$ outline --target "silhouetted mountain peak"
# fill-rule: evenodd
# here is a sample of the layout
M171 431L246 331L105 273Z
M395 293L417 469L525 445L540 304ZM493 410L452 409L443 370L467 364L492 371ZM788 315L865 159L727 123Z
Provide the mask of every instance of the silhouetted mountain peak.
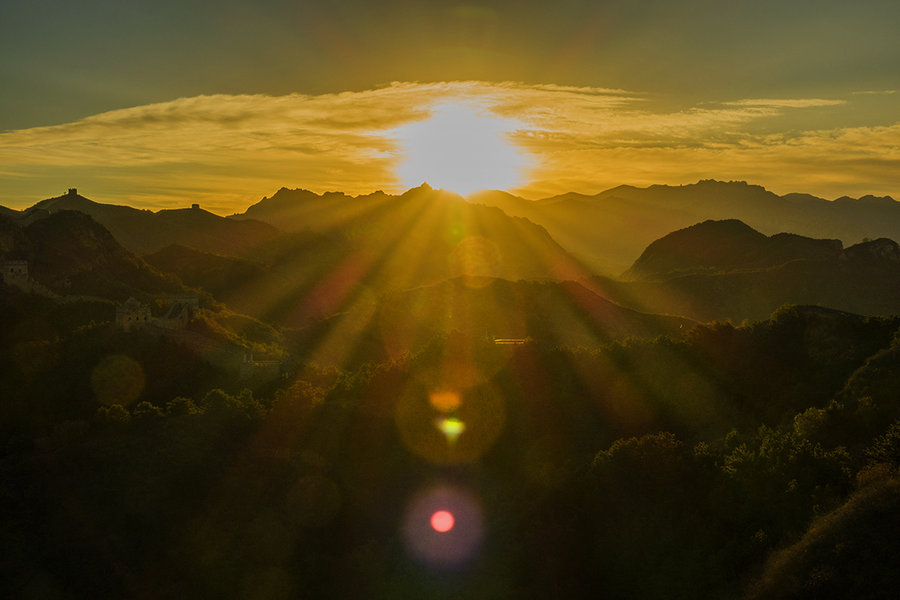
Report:
M289 204L314 201L328 197L334 198L335 197L350 198L341 192L327 192L320 195L304 188L290 189L282 186L272 197L263 197L259 203L253 205L247 209L247 212L260 205L266 205L273 206L281 204Z
M429 184L423 183L422 185L409 189L398 198L402 199L419 198L426 199L430 201L439 201L462 202L466 201L463 197L455 192L448 190L432 188Z
M844 258L848 260L874 260L883 261L900 262L900 246L892 240L887 238L880 238L875 240L867 241L848 247L844 252Z
M671 233L651 243L624 276L628 278L642 278L663 273L679 272L716 267L720 268L746 262L752 260L766 240L765 236L737 219L719 221L709 220Z
M842 243L838 240L819 240L788 233L781 233L768 237L737 219L719 220L710 220L673 232L651 243L634 264L623 276L629 279L655 279L711 270L723 271L769 267L800 259L836 259L842 251Z
M709 189L745 189L749 191L762 192L768 192L762 185L750 184L746 181L742 180L736 180L724 181L712 179L706 179L700 180L695 184L687 184L679 187L686 188Z
M39 210L53 211L62 210L75 210L83 212L87 212L89 209L97 207L101 205L81 195L77 193L70 193L41 201L37 203L26 211Z
M865 195L858 198L854 198L847 196L838 197L834 202L838 204L864 205L873 206L888 206L888 207L896 205L897 201L890 196L884 196L880 197L872 195Z

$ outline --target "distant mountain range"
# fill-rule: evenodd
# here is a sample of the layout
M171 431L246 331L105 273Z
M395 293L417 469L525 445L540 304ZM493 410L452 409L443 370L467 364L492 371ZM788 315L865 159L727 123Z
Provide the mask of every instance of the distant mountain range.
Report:
M238 221L224 218L199 208L152 211L123 206L97 203L71 191L65 195L41 201L15 216L27 223L39 219L45 214L65 210L82 212L89 215L106 228L126 248L139 255L155 251L173 244L182 244L207 252L230 255L239 255L278 236L280 232L274 227L254 220Z
M498 191L480 192L467 198L469 204L498 207L511 217L523 217L546 230L551 238L591 271L612 277L622 273L651 242L666 234L705 220L736 219L767 235L786 232L814 238L838 239L847 245L878 238L900 239L900 203L889 197L864 196L857 199L845 197L830 201L807 194L793 193L779 196L759 186L740 182L703 181L683 186L654 185L644 188L622 185L594 195L571 193L533 201ZM338 192L318 194L302 189L283 189L227 219L197 208L154 212L94 202L75 193L45 200L21 212L0 207L0 213L15 219L35 219L44 211L77 210L89 214L106 227L121 244L141 256L176 244L215 254L253 258L254 249L278 237L280 231L339 232L357 240L382 228L397 227L403 218L421 218L422 202L461 204L461 196L423 186L398 196L379 192L354 197ZM469 219L468 224L478 223L479 209L457 210L457 218ZM414 235L432 224L417 221L415 229L396 231ZM432 230L446 238L449 231Z
M469 201L498 206L511 215L525 217L543 226L557 241L599 273L613 276L623 272L650 242L668 233L705 220L738 219L764 234L787 232L817 238L839 239L847 245L868 238L900 239L900 203L889 197L864 196L858 199L844 197L830 201L807 194L795 193L779 196L759 186L745 183L704 180L695 184L679 186L654 185L646 188L619 186L592 196L571 193L535 201L531 201L503 192L483 192L470 197Z
M600 298L642 313L678 315L695 321L762 319L784 303L821 305L865 315L900 313L900 251L886 234L900 239L900 204L889 198L840 199L834 202L799 194L781 196L742 182L703 181L687 186L618 187L594 196L569 194L532 202L501 192L480 193L468 199L424 185L395 196L381 192L361 196L282 189L238 214L224 219L198 208L153 212L93 202L74 192L41 202L23 212L4 210L5 225L0 234L0 254L8 245L23 247L23 231L57 227L43 238L59 237L59 247L81 248L84 239L71 240L75 231L100 240L96 227L60 213L75 209L94 218L120 243L132 252L143 254L152 271L176 275L186 285L204 290L234 309L278 326L305 329L314 321L354 311L371 311L386 294L406 294L420 302L441 304L424 291L440 289L447 280L577 282L585 286L554 295L572 305L585 304L593 315ZM46 262L32 249L36 275L56 264L93 261L78 251L54 251L58 257ZM561 302L549 302L550 292L528 297L532 310L566 312ZM622 280L599 275L598 263L616 264L624 260ZM162 289L165 285L118 285L117 298L128 289ZM607 338L596 333L566 335L566 340ZM76 280L70 275L40 275L72 285ZM73 231L58 231L60 219L79 224ZM841 240L875 238L846 248ZM692 219L723 213L728 220ZM808 237L810 231L829 232L828 238ZM628 335L639 329L630 325L619 332ZM110 246L109 256L126 256ZM524 298L514 294L507 299L514 304ZM117 272L106 265L95 272ZM484 321L504 322L498 315ZM392 296L401 307L404 296Z

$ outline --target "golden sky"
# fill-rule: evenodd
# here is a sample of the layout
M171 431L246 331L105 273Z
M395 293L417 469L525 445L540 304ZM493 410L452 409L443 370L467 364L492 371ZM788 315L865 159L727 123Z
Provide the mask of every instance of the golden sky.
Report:
M239 210L282 187L365 193L378 189L396 192L430 178L465 191L483 185L506 188L531 198L569 191L594 193L615 185L681 184L709 178L747 180L780 193L807 192L830 198L871 194L899 196L900 58L900 3L896 0L554 0L253 0L79 0L6 0L0 4L0 204L20 208L74 187L97 201L158 208L199 203L222 214Z
M433 83L395 83L363 91L313 95L205 95L110 111L57 125L0 132L0 204L19 209L74 187L96 201L155 208L186 206L195 201L221 214L238 212L281 187L362 194L379 189L396 193L430 178L427 166L413 161L434 149L469 143L468 163L459 166L471 170L495 156L507 162L492 168L509 176L493 180L521 196L536 198L572 191L592 194L617 185L683 184L706 178L749 180L779 193L806 192L832 199L841 195L900 195L900 124L856 125L852 116L873 104L896 103L897 95L891 89L851 94L838 98L751 98L718 103L706 102L670 111L652 94L638 91L557 85L468 81ZM444 163L465 160L459 155L435 156ZM453 114L470 121L452 121Z

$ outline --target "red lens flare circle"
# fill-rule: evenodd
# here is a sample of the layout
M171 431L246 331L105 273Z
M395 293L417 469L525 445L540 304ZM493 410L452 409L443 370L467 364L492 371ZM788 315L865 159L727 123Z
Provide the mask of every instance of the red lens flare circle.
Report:
M401 531L402 539L411 557L424 566L447 571L454 571L466 568L477 559L485 532L482 511L477 497L465 488L449 484L438 484L424 489L415 494L406 509Z
M455 521L454 516L449 512L445 510L439 510L432 514L430 521L431 527L436 531L440 533L445 533L449 531L454 527Z

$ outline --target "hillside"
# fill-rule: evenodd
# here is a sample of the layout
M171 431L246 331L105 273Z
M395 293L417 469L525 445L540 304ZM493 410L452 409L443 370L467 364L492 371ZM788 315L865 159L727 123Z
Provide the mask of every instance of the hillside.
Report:
M659 335L683 333L694 324L690 320L646 314L623 308L600 297L575 282L511 282L497 279L479 282L475 287L464 280L457 279L440 284L394 294L384 300L379 313L380 325L385 336L398 351L405 345L402 341L411 336L424 340L438 332L445 334L457 329L479 338L531 338L543 345L554 346L598 346L611 340L629 337L654 337ZM418 324L419 330L410 329L409 323Z
M220 389L225 378L178 344L96 328L30 346L54 353L30 373L18 373L15 344L4 345L2 390L10 399L0 412L5 448L0 504L7 519L0 540L19 551L0 560L0 585L8 597L22 597L39 576L57 589L102 590L118 598L137 588L154 597L244 597L245 582L275 572L274 584L320 597L428 597L436 584L450 580L448 599L461 589L475 597L492 597L511 580L527 596L603 597L653 599L734 598L757 588L763 597L812 585L865 590L871 599L895 580L896 536L890 536L895 496L897 394L859 397L844 384L892 347L898 319L867 319L830 310L794 307L747 326L699 325L685 338L642 339L584 349L555 349L550 338L515 347L455 334L433 336L422 349L347 372L307 365L264 394ZM462 571L434 572L410 555L410 533L441 541L473 531L480 537ZM543 296L569 296L577 291L554 283L495 284L473 290L472 300L488 293L503 301L518 293L539 305ZM426 526L435 506L454 511L457 530L440 539ZM423 290L418 297L465 296L471 288L460 280L453 289ZM122 570L105 571L110 559L91 551L99 538ZM853 568L867 569L867 584L856 588ZM118 393L109 406L95 390ZM319 570L323 556L342 567ZM845 413L832 428L829 415L842 409ZM830 401L845 390L840 409ZM659 566L649 571L641 556Z
M313 323L292 333L296 347L311 348L313 360L322 364L353 365L382 361L420 351L435 339L451 337L464 349L492 343L494 339L527 339L542 347L592 347L627 338L651 338L662 335L681 336L697 323L688 319L643 313L616 305L574 282L528 281L513 282L494 278L463 278L459 277L431 285L389 293L376 303L372 297L358 296L347 311L323 321ZM340 334L340 340L333 339L336 333Z
M57 294L92 296L121 302L132 296L146 299L158 294L187 291L180 282L161 273L121 246L105 228L83 212L61 211L44 216L21 229L14 225L18 231L11 230L3 239L12 241L11 247L4 249L6 255L28 261L29 276Z
M20 212L0 205L0 216L9 219L14 219L20 216Z
M217 298L230 304L225 298L239 294L264 274L264 268L256 263L228 256L223 256L204 252L177 244L173 244L143 257L144 261L160 271L177 275L181 281L192 287L204 289Z

